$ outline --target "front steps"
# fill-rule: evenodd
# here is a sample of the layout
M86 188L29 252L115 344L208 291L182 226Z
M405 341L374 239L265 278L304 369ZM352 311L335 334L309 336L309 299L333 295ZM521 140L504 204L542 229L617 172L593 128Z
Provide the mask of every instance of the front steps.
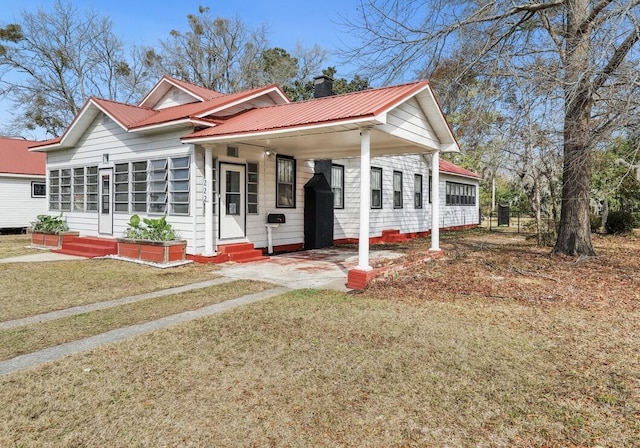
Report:
M240 263L263 260L269 258L262 255L262 250L256 249L253 243L235 243L237 244L218 245L218 255L223 256L228 256L228 261L232 261Z
M53 252L84 257L88 258L101 257L109 255L117 254L117 245L116 240L110 239L91 237L75 237L69 240L65 240L61 248L51 251Z

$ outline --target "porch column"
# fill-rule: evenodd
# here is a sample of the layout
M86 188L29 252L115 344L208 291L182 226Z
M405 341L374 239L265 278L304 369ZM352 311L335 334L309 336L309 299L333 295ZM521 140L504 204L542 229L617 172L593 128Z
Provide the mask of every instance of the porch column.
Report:
M429 251L440 252L439 241L440 202L439 189L439 152L437 151L432 154L431 166L432 174L432 185L431 189L432 207L431 240L431 247Z
M212 188L213 184L213 166L212 147L205 147L205 174L204 178L205 182L204 188L205 198L204 204L205 214L205 243L204 256L211 256L215 255L213 239L213 192Z
M360 181L360 201L359 232L359 259L357 269L367 271L372 269L369 262L369 224L370 202L370 128L361 128L360 136L361 134Z

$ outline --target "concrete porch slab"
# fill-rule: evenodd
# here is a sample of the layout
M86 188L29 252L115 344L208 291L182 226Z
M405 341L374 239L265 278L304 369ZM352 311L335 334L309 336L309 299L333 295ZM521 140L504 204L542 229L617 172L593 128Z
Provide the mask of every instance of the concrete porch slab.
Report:
M350 290L346 287L348 270L357 266L358 256L357 250L337 248L328 248L296 252L273 256L261 261L238 264L228 263L220 266L216 273L223 276L239 279L249 279L266 281L293 289L311 288L322 289L333 289L343 291ZM369 255L372 266L384 265L386 261L402 257L403 253L387 250L372 250Z

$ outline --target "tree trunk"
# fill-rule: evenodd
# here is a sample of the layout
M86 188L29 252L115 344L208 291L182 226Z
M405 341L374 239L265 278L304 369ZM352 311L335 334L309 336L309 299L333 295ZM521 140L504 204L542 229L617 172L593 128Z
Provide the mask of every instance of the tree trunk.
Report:
M590 35L581 27L589 14L589 0L567 0L567 24L566 53L564 63L565 116L564 127L564 152L562 206L558 236L553 253L574 256L594 256L595 252L592 246L589 215L590 165L590 120L593 103L593 94L589 76L590 44Z

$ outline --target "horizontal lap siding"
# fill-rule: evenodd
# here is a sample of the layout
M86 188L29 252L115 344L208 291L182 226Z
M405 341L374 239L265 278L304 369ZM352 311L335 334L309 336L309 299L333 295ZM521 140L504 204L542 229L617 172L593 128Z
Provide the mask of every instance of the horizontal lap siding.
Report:
M189 155L192 146L182 144L180 138L185 132L181 131L154 135L146 135L126 132L112 120L102 120L99 116L88 129L75 148L55 151L47 153L47 170L71 168L102 164L103 154L108 154L110 164L114 164L135 161ZM78 231L84 236L98 236L98 214L94 212L63 212L71 230ZM193 217L181 215L168 215L167 219L182 238L189 242L188 251L192 252L195 239L194 232ZM114 214L113 236L118 237L125 233L131 213L115 213ZM156 218L162 215L153 215L139 214L142 218L147 217ZM49 213L59 213L54 211Z
M0 228L22 227L26 227L30 226L31 222L36 220L37 215L47 213L47 202L46 198L31 198L31 181L44 182L44 178L28 178L6 177L0 175Z
M258 247L267 247L267 231L265 225L268 214L273 213L284 214L287 222L272 230L273 246L295 244L302 244L304 240L304 186L313 175L313 162L296 158L296 208L276 208L276 157L269 157L261 162L259 168L259 194L258 215L247 215L247 238Z
M371 166L382 168L383 184L382 200L383 209L370 209L370 223L369 230L371 236L381 236L383 230L396 229L403 233L425 232L431 229L431 213L432 207L429 201L429 167L421 155L408 155L404 156L372 157ZM345 165L345 209L335 209L334 228L334 239L355 238L359 237L360 167L360 159L351 159L333 160L335 164ZM445 206L446 193L445 186L447 180L476 185L476 196L478 192L478 181L440 173L440 207L441 227L477 224L479 221L478 206ZM403 189L403 208L397 210L393 206L393 171L402 171ZM421 174L423 178L423 209L414 208L414 174Z

